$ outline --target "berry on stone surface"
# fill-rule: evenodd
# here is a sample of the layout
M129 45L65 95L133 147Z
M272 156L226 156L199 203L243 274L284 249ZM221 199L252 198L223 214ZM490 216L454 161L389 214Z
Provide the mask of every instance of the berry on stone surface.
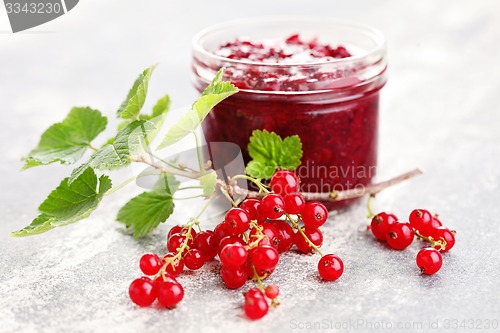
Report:
M253 264L257 270L268 271L274 270L278 263L279 259L279 254L277 250L273 247L268 245L262 245L264 246L259 246L251 250L249 254L251 258Z
M187 251L183 258L184 265L189 269L192 270L197 270L201 268L204 264L205 262L204 257L201 251L197 250L198 249L194 248Z
M409 223L405 222L397 222L390 225L387 231L386 240L389 246L394 249L398 250L402 250L409 246L413 242L414 236L414 232Z
M382 212L373 217L371 223L370 228L374 236L379 240L386 241L386 236L389 226L398 221L397 217L393 214Z
M254 294L250 295L247 293L245 296L244 311L247 317L252 320L256 320L261 318L267 314L269 307L269 305L264 297L254 296Z
M159 303L166 307L170 308L174 307L183 299L184 295L184 290L181 284L177 283L170 282L161 282L157 292L157 296Z
M274 284L269 284L265 289L265 295L270 299L275 299L278 297L279 293L279 288L278 286Z
M318 263L318 271L320 275L324 280L329 281L334 281L338 279L343 273L344 269L343 261L337 256L333 254L329 254L322 256Z
M433 217L429 211L424 209L415 209L410 213L409 220L411 227L419 231L420 234L427 236L430 234L432 227L432 221Z
M144 307L151 305L156 299L157 295L157 291L152 281L147 277L143 277L135 280L130 284L129 291L129 296L132 301L139 306Z
M243 266L247 262L248 253L245 247L240 244L237 243L225 245L219 255L222 265L232 269L236 269Z
M289 214L300 214L303 210L306 205L306 202L303 196L299 193L292 193L287 195L283 197L285 213L286 212Z
M447 252L453 248L455 244L455 236L453 232L447 228L442 226L436 229L431 235L433 237L434 241L443 241L447 242L443 249L440 245L435 245L434 247L441 252Z
M417 265L422 273L429 275L434 274L439 271L442 266L442 257L439 251L433 248L424 248L417 253L416 260Z
M279 242L277 247L278 253L282 253L287 251L293 246L295 238L295 234L292 227L286 221L278 220L272 220L268 223L275 227L278 232Z

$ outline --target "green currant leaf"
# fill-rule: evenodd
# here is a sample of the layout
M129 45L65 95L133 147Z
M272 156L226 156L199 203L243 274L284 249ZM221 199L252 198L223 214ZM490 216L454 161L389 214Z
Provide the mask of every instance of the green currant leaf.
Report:
M259 179L270 179L276 170L278 166L274 161L270 160L266 161L252 160L246 165L245 172L250 176Z
M176 181L174 177L170 175L162 176L153 190L140 194L129 201L118 211L117 221L123 223L128 227L134 228L134 238L140 238L145 236L161 223L166 221L169 216L173 213L174 209L173 194L180 184Z
M222 81L223 68L218 72L212 82L204 91L202 95L182 117L172 126L163 139L158 149L161 149L171 145L179 141L189 134L194 132L208 114L212 108L226 98L238 92L238 89L228 81Z
M39 234L60 226L64 226L76 222L89 216L97 207L103 196L112 186L111 180L103 174L99 179L92 168L87 168L72 184L68 183L69 178L65 178L56 189L51 192L47 198L39 207L40 215L32 221L30 225L18 231L11 233L11 236L19 237Z
M154 107L152 115L146 115L140 120L131 121L119 131L115 138L109 140L107 144L102 147L91 156L88 162L75 169L71 175L69 182L73 182L87 167L103 170L111 170L126 166L130 163L129 156L140 154L148 149L149 144L154 138L163 124L170 105L169 97L165 94L157 103Z
M146 97L148 89L149 80L154 69L155 69L156 65L154 65L144 70L135 81L126 98L122 103L117 112L118 116L125 119L133 118L137 119L141 109L144 104Z
M254 130L250 138L248 148L249 155L253 160L249 162L246 168L246 172L251 176L257 178L270 179L274 173L276 169L281 169L294 170L300 165L302 156L302 145L300 139L297 135L286 137L284 140L274 132L269 132L266 130Z
M48 128L42 135L38 146L27 156L23 169L41 165L45 165L56 162L63 164L72 164L79 160L89 147L92 141L106 128L107 120L98 110L94 110L88 107L74 107L63 121L55 124Z
M215 186L217 182L217 176L216 172L213 170L208 173L205 174L199 178L200 184L201 185L203 189L203 193L205 196L209 196L213 194L215 191Z

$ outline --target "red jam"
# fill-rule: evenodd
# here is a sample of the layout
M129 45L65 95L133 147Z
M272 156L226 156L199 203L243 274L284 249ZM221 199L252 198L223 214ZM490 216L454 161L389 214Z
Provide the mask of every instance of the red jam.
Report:
M379 69L373 77L366 77L373 59L366 60L355 54L351 55L349 46L324 44L315 39L307 39L295 34L285 39L263 40L235 38L227 42L221 41L206 52L216 56L213 63L195 51L194 58L195 84L199 90L204 89L204 82L196 79L203 76L197 69L209 69L214 71L219 67L226 66L225 77L240 88L240 92L227 99L215 107L203 123L203 130L207 142L232 142L240 145L247 163L249 159L246 148L253 129L264 129L275 132L283 137L298 134L303 144L302 164L296 171L301 179L301 190L309 192L327 192L357 188L361 189L370 182L376 171L377 155L378 103L380 89L385 82L385 60L381 70L375 63L374 68ZM347 203L328 204L329 209L342 207Z

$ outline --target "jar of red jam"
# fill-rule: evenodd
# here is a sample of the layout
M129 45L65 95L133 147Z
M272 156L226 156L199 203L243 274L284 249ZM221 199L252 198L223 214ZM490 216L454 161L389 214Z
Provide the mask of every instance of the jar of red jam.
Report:
M245 160L249 160L246 148L253 129L263 129L276 132L282 137L298 134L303 144L302 165L295 171L301 177L301 190L308 192L330 192L334 190L361 189L370 183L376 172L379 92L386 82L386 56L385 39L381 33L369 27L355 23L315 18L262 18L217 25L204 30L194 38L192 67L194 85L201 92L221 67L225 67L224 77L239 87L240 91L215 107L202 124L206 142L233 142L241 147ZM344 207L345 203L328 204L329 208Z

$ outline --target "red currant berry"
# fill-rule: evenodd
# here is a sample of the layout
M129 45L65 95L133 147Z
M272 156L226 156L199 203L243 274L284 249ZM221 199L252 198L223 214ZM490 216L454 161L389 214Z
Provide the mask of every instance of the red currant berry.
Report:
M248 230L250 226L250 217L247 211L241 208L232 208L225 214L225 222L228 227L229 233L233 235L238 235Z
M264 298L256 297L245 297L245 299L244 310L247 317L252 320L256 320L261 318L267 314L269 306L267 302Z
M306 205L306 202L303 196L299 193L292 193L287 195L283 198L284 202L284 207L285 211L289 214L300 214L303 210Z
M139 306L144 307L151 305L155 300L157 296L157 291L153 283L150 279L146 277L142 277L135 280L130 284L129 291L129 296L132 301Z
M262 245L264 246L259 246L251 250L250 253L251 259L253 264L257 270L269 271L274 269L277 265L279 260L279 254L277 250L273 247L268 245Z
M261 232L266 236L259 243L259 245L270 245L278 249L279 244L281 240L279 236L279 233L275 226L269 223L264 223L259 226L262 228ZM258 239L259 235L256 228L254 228L250 231L249 238L249 244Z
M176 234L171 235L167 242L167 248L169 252L177 252L177 248L178 250L183 244L186 240L186 236L185 236L178 233Z
M161 276L157 278L153 281L154 287L155 285L156 290L159 290L160 285L165 282L178 283L179 283L173 276L167 273L166 273Z
M222 264L223 265L229 268L235 269L243 266L247 259L248 253L244 246L240 244L231 244L224 246L219 256Z
M247 280L247 274L245 268L241 267L236 269L232 269L226 266L222 266L220 272L222 280L226 286L230 289L237 289L243 286Z
M204 257L200 251L194 248L188 251L183 257L183 261L186 267L191 270L197 270L201 268L204 264L205 262Z
M435 214L432 218L431 224L431 228L434 230L442 226L442 222L439 219L437 214Z
M370 227L373 234L377 239L384 241L386 240L387 231L390 225L397 222L397 217L393 214L382 212L373 217L371 223Z
M323 234L319 229L315 228L305 227L303 231L306 237L317 247L321 247L323 240ZM295 243L297 247L301 252L311 254L315 252L314 248L306 241L304 237L301 233L297 232L295 235Z
M174 307L183 299L184 295L184 290L181 284L177 283L168 282L164 282L160 284L158 292L158 299L159 303L166 307L170 308Z
M268 218L272 219L276 219L282 216L284 212L284 204L283 200L279 195L275 194L268 194L264 196L259 207L259 214Z
M169 253L163 257L163 261L165 262L166 268L165 266L165 271L169 274L175 277L179 275L183 272L184 268L184 264L182 260L177 259L171 259L177 255L173 253Z
M421 272L425 274L430 275L434 274L439 271L442 266L442 257L440 253L436 249L430 248L424 248L417 253L416 260L417 266L420 268Z
M168 233L167 238L168 239L174 234L179 234L183 231L184 225L179 225L181 224L177 225L176 225L171 228Z
M409 218L409 222L411 227L419 231L422 235L429 236L431 231L432 220L432 216L430 212L424 209L416 209L411 212Z
M271 284L272 285L268 285L265 289L265 295L270 299L275 299L278 297L279 293L279 289L277 285Z
M397 222L390 225L387 232L386 236L386 240L389 246L394 249L398 250L402 250L409 246L413 242L414 236L414 232L412 228L409 223L403 222Z
M208 261L212 259L217 255L218 251L218 242L216 242L216 238L213 231L209 230L205 230L207 231L202 231L198 233L194 241L193 247L199 250L204 257L204 261Z
M260 205L260 200L252 198L249 198L242 201L239 207L247 211L251 220L255 220L259 223L263 223L265 220L265 216L261 217L258 212L258 208Z
M225 246L232 244L236 244L245 245L245 243L241 238L240 236L226 236L220 241L218 249L219 256Z
M299 190L299 183L300 185L299 179L296 174L291 171L285 170L280 170L275 172L270 181L270 187L273 192L282 196L285 196L286 194L298 192Z
M231 235L229 229L228 225L223 221L216 226L214 230L214 237L215 235L214 241L217 245L217 248L219 243L224 237L229 236Z
M252 288L245 293L244 294L245 298L260 298L264 299L264 294L261 289L257 288Z
M344 269L343 260L342 262L341 258L333 254L327 254L322 257L318 263L318 271L320 275L324 280L331 281L337 280L343 273Z
M302 221L306 227L317 228L323 225L326 221L328 217L328 211L325 206L321 203L316 201L312 201L307 203L304 208L301 214Z
M279 220L273 220L268 223L272 225L278 230L279 243L277 249L280 254L287 251L294 245L295 234L290 224L285 221Z
M433 232L432 236L435 241L441 241L445 240L446 244L445 248L443 249L437 244L436 243L435 248L441 252L447 252L453 248L455 244L455 236L453 232L447 228L443 227L439 227Z
M143 273L147 275L154 275L158 273L162 265L161 262L160 258L155 254L146 254L141 257L140 262L140 268Z
M176 225L171 228L167 236L167 239L169 239L172 235L177 233L185 236L187 233L188 229L189 228L183 225ZM196 235L196 231L193 229L191 229L191 236L194 238Z

